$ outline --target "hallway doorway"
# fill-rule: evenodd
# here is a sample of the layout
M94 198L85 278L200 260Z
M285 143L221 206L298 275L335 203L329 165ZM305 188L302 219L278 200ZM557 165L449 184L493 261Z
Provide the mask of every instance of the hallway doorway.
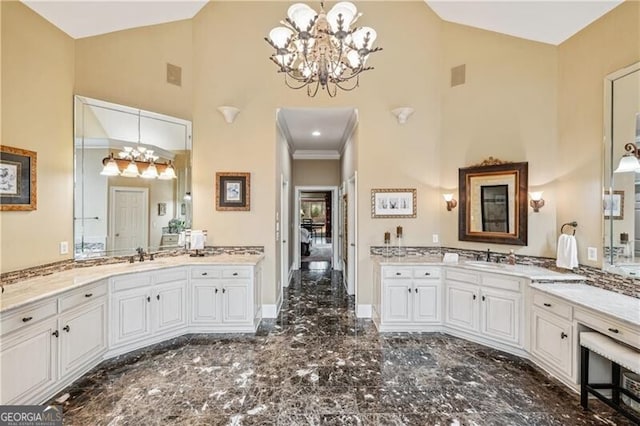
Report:
M335 240L337 217L337 187L305 187L296 187L295 198L296 211L297 213L295 226L297 230L298 242L296 246L296 256L298 269L336 269L337 245Z

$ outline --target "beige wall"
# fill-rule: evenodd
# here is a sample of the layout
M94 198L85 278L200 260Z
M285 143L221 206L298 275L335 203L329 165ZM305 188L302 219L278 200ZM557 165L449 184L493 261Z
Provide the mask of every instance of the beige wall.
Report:
M442 193L454 192L458 200L458 169L480 163L490 156L506 161L528 162L529 188L543 192L546 205L538 214L527 208L529 227L528 246L508 246L483 243L467 243L458 241L458 208L448 213L441 195L431 201L438 205L442 220L442 242L444 246L496 251L506 253L512 248L519 254L554 256L557 234L555 212L556 201L554 183L556 170L557 120L557 47L455 24L444 23L443 39L444 53L442 88L443 94L441 160ZM466 64L466 84L450 87L450 68Z
M576 233L578 240L579 262L597 267L601 266L603 241L602 216L603 119L604 113L603 107L604 77L610 73L640 60L640 1L627 1L559 46L558 88L558 142L557 155L558 161L556 191L559 195L556 210L559 224L575 220L579 226ZM598 248L598 262L587 261L586 251L589 246Z
M1 227L1 271L5 272L71 258L73 239L73 132L72 128L73 118L74 44L72 39L19 2L4 2L0 4L2 11L1 41L2 45L2 83L1 105L2 127L1 140L3 145L37 151L37 210L28 212L6 211L0 213ZM70 250L68 255L60 255L58 243L62 241L68 241Z
M341 182L340 160L293 160L292 178L294 186L339 186Z

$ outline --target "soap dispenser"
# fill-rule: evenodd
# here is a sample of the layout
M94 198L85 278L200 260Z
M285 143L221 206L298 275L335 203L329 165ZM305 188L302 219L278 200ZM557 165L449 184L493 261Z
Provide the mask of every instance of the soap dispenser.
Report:
M511 265L515 265L516 263L516 256L513 249L511 249L508 256L508 263Z

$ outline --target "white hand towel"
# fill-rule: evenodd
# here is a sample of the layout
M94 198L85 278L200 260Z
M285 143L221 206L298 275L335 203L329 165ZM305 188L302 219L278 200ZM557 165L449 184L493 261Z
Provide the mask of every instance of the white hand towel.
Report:
M559 237L557 247L557 258L556 265L561 268L572 269L578 267L577 246L576 238L572 235L562 234Z
M185 232L183 231L178 234L178 246L180 247L184 247L186 243L186 241Z
M200 250L204 249L205 243L205 236L202 230L192 230L191 233L190 244L190 248L193 250Z

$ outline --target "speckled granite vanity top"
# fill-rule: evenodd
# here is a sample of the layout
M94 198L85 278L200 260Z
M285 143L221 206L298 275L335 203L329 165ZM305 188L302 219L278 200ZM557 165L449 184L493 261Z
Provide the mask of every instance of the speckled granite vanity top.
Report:
M192 257L186 255L156 259L152 261L148 260L141 262L112 264L73 269L44 276L36 277L5 286L5 291L0 297L0 312L15 308L39 300L91 283L114 276L124 274L151 271L180 266L205 265L253 266L263 259L265 255L220 255L200 257Z
M628 323L636 327L640 327L640 299L584 284L552 283L532 283L531 287L565 300L577 305L604 313L610 316Z
M400 257L396 256L387 258L382 256L371 256L375 263L386 266L409 266L432 265L452 267L460 268L484 272L502 274L521 277L536 281L579 281L587 279L583 276L568 272L563 273L536 266L519 264L511 265L504 263L493 263L478 261L462 261L455 263L444 263L441 256L408 256Z

